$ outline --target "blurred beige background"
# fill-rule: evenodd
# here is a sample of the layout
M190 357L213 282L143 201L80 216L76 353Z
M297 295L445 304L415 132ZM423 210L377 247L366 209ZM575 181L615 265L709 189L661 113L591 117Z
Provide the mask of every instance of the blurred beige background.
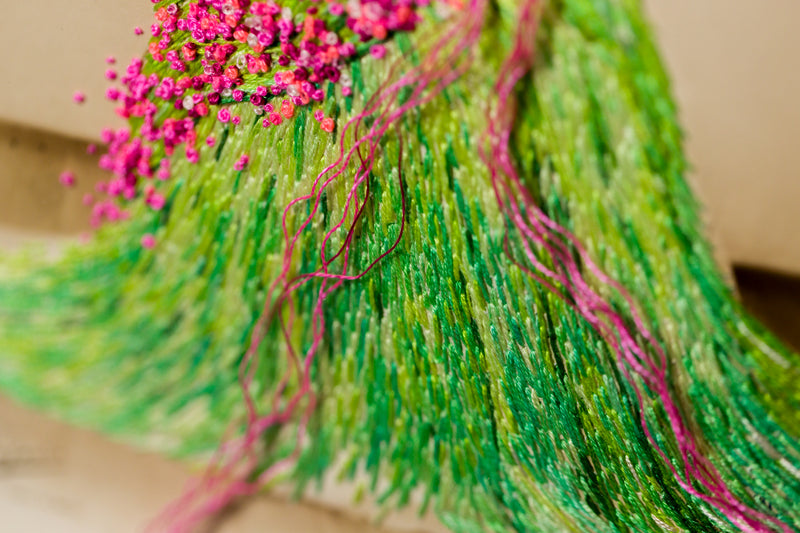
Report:
M800 274L800 237L798 233L800 189L800 98L800 33L795 28L800 16L798 0L646 0L674 82L688 141L688 151L694 170L692 178L707 207L716 238L732 262ZM0 49L7 51L0 63L0 247L24 241L31 232L48 235L78 232L84 223L79 198L98 174L93 159L84 154L86 143L96 139L101 128L114 122L113 107L104 101L106 56L116 56L120 69L145 49L147 36L135 37L133 26L150 27L151 3L147 0L0 0L5 16L0 19ZM0 399L0 510L4 532L44 531L94 533L114 531L139 531L160 506L178 493L188 474L183 466L133 450L92 433L64 426ZM321 508L289 504L278 499L262 498L235 513L220 531L303 531L328 532L377 531L367 524ZM56 185L58 172L67 167L76 169L82 178L77 190L65 191ZM395 525L430 530L431 525L401 518ZM86 105L74 106L71 94L80 88L88 95ZM797 300L786 299L783 309L798 315ZM338 501L346 501L346 494L339 490Z
M672 77L688 141L688 156L694 167L694 180L725 251L734 262L796 273L800 272L800 85L800 33L796 30L800 15L800 2L793 0L646 0Z

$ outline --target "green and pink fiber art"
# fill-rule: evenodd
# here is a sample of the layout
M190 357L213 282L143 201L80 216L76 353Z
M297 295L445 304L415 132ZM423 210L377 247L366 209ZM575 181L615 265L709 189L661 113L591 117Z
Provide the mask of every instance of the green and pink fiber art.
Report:
M712 255L690 187L669 86L638 0L386 0L312 1L183 0L158 2L148 53L121 73L108 69L109 91L131 128L103 133L107 148L99 163L112 174L91 199L95 237L47 263L29 254L0 261L0 389L24 402L150 449L208 465L205 473L152 524L153 531L188 532L240 497L280 484L307 495L326 477L353 481L387 510L407 506L433 511L445 526L458 532L792 532L800 528L800 361L744 312Z

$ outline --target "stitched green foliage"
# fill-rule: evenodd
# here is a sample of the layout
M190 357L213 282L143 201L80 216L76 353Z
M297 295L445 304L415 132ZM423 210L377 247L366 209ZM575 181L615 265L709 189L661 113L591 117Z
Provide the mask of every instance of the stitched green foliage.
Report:
M507 235L515 249L518 236L507 230L478 151L496 67L511 41L505 29L513 7L504 4L486 28L479 54L469 72L434 101L409 113L382 143L379 162L370 179L371 195L352 250L352 272L359 272L393 244L400 230L402 194L406 195L406 227L398 248L363 279L345 284L325 301L326 336L313 368L314 389L321 400L296 467L282 479L302 490L329 474L356 479L384 505L430 507L453 531L732 531L736 529L712 509L681 489L642 431L638 402L607 345L570 306L517 268L502 246ZM0 286L0 385L10 395L74 421L170 454L201 460L214 450L225 429L244 416L237 370L285 250L280 217L291 200L308 192L315 177L338 154L337 138L323 133L309 113L265 130L246 104L237 107L244 127L233 130L208 118L197 129L222 140L218 149L204 151L196 166L176 155L164 211L157 214L136 203L131 221L101 230L92 244L72 248L53 264L12 257L4 261ZM530 189L552 218L576 234L600 266L630 291L669 358L670 384L704 451L740 500L789 524L800 524L800 404L798 360L743 312L715 264L686 181L680 134L668 84L636 0L565 0L548 6L537 68L522 84L513 149ZM422 57L414 34L391 45L388 60L353 65L355 98L337 97L340 129L385 79L390 63ZM321 238L343 208L347 187L341 179L326 191L321 219L300 237L291 273L310 272L318 266ZM258 352L257 396L267 399L287 367L288 355L277 324L272 323ZM645 417L664 451L678 462L677 448L656 395L645 389ZM296 421L266 436L265 466L292 453ZM293 295L298 324L307 323L319 284L310 282ZM291 336L299 348L309 347L310 329L296 326ZM138 243L143 231L155 232L159 246L148 252ZM287 217L294 228L309 207L301 202ZM624 313L624 301L606 287L596 287ZM242 173L232 170L241 153L250 153L250 165Z

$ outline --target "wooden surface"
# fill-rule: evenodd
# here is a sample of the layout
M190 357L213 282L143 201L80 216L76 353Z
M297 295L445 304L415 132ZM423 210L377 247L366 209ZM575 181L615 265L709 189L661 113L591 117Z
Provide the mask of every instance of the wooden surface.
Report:
M148 523L165 505L178 495L190 478L186 467L157 456L140 452L87 431L70 427L14 404L0 396L0 530L7 533L142 533ZM203 533L267 533L302 532L325 533L377 533L381 530L362 519L352 518L340 510L290 502L280 498L263 495L246 502ZM416 525L413 520L406 520L407 530Z

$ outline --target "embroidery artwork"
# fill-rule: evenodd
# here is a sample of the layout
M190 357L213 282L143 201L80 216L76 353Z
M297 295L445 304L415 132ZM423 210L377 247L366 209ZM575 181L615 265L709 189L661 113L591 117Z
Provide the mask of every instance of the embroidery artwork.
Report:
M106 94L128 126L104 131L96 157L109 178L83 199L94 234L50 260L29 254L0 256L0 391L24 403L140 447L179 458L198 468L197 481L153 519L151 531L193 532L243 497L282 486L301 499L332 479L347 485L354 501L367 494L383 512L409 507L457 532L800 532L800 360L745 312L716 262L705 234L700 207L685 179L687 167L670 87L639 2L634 0L172 0L153 2L154 19L142 57L124 66L108 58ZM53 180L70 188L82 177L68 170Z

